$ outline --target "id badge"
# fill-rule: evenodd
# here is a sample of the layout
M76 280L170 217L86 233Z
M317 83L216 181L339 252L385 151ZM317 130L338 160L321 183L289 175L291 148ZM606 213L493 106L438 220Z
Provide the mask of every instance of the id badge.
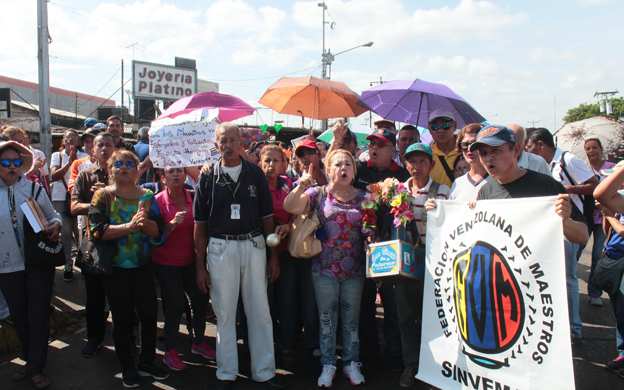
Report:
M232 220L236 220L240 219L240 204L231 204L231 218Z

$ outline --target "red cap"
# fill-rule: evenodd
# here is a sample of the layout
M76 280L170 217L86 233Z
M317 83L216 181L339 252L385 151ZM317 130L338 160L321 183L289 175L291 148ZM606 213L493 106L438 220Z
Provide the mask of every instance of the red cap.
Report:
M295 150L295 154L297 154L299 150L304 149L308 149L319 150L317 146L315 141L308 138L305 138L300 142Z

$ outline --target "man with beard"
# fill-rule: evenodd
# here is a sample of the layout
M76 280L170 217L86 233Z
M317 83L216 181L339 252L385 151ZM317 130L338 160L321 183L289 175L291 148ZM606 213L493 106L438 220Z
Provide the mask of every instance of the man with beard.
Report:
M110 133L114 137L116 149L123 149L128 150L136 154L134 147L131 143L123 141L121 136L123 132L123 122L121 117L115 115L108 118L106 123L107 127L106 132Z

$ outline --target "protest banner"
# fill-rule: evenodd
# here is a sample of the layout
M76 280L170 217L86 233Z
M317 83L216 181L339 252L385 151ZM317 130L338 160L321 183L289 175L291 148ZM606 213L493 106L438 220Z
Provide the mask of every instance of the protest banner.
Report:
M218 126L218 109L208 110L202 109L172 119L168 118L154 121L149 132L150 140L150 151L149 155L154 167L161 168L199 166L209 162L217 163L221 156L216 146L216 130Z
M575 389L571 348L566 287L563 227L561 218L555 212L555 196L519 199L479 201L473 210L464 202L442 201L428 215L422 333L418 379L442 389Z

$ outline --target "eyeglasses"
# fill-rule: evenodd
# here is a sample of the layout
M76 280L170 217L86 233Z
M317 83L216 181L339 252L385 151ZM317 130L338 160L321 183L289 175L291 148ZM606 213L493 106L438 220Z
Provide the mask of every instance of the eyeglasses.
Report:
M451 124L447 123L444 123L440 125L438 124L430 124L431 130L436 131L440 129L441 128L445 130L449 130L451 128Z
M471 144L470 142L461 142L460 145L462 151L468 151L468 149Z
M78 140L78 137L76 136L66 136L65 139L68 140Z
M305 149L298 152L296 153L297 157L302 158L307 155L315 155L317 154L317 150L313 149Z
M5 168L11 167L10 166L12 162L15 167L21 167L23 164L23 159L4 159L0 160L0 165Z
M130 169L134 169L136 166L135 162L131 160L129 160L123 161L119 160L114 162L113 166L118 169L123 167L124 166L125 166Z
M456 168L454 172L457 174L465 174L470 171L470 167L465 167L467 168Z

